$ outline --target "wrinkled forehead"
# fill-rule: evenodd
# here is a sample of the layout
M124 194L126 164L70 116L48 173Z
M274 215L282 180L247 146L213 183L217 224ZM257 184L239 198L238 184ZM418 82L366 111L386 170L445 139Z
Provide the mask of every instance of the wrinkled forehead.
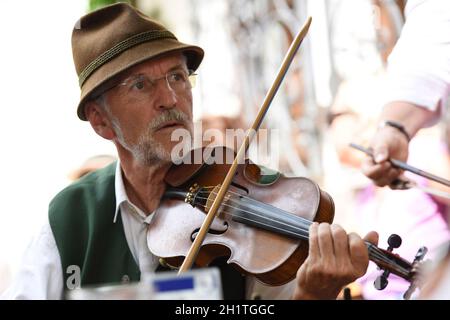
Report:
M179 52L174 52L176 53L171 53L158 57L150 59L135 65L122 72L105 82L94 91L91 95L92 97L96 97L119 83L124 81L133 75L144 73L150 75L159 76L174 68L178 66L187 70L187 58L183 53Z
M117 76L118 80L123 80L134 74L141 74L141 73L153 75L161 75L172 69L179 67L187 70L187 60L185 56L181 53L171 53L163 56L147 60L132 67Z

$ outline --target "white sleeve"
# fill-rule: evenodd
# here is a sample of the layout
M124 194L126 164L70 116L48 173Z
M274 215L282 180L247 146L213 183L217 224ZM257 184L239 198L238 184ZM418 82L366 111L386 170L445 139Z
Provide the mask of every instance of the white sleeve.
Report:
M406 9L406 20L400 37L389 57L388 71L384 98L385 102L400 101L407 101L429 109L435 111L446 103L446 99L450 91L450 31L450 0L409 0Z
M0 299L24 299L28 300L37 299L41 300L46 299L53 300L62 299L63 295L63 276L61 262L58 249L49 223L47 222L38 234L32 239L25 252L22 263L11 285L0 297Z

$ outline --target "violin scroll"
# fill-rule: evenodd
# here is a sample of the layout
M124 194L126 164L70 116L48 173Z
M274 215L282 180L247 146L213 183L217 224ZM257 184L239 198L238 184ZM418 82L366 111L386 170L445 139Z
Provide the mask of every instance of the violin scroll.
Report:
M381 290L385 289L389 282L388 279L390 272L391 271L385 268L383 272L380 276L378 276L374 283L374 285L377 290ZM402 241L401 237L396 234L392 234L388 239L388 243L389 247L387 249L388 252L392 252L394 248L395 249L399 248L402 242ZM381 270L384 268L380 267L378 268Z
M383 270L382 274L378 276L374 283L375 288L379 290L385 289L389 282L387 277L392 273L410 282L410 286L403 296L404 299L410 299L411 295L419 285L419 281L420 271L424 256L428 251L426 247L421 247L416 254L414 261L411 263L397 255L393 253L393 249L399 248L402 242L401 237L393 233L388 240L389 247L385 250L376 247L369 244L368 245L370 259L375 262L380 270Z

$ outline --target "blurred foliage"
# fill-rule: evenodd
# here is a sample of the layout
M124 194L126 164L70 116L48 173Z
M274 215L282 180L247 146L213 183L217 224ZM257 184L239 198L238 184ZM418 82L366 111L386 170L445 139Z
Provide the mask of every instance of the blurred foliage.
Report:
M134 6L136 6L136 0L123 1L117 0L89 0L89 4L88 11L90 12L98 9L115 3L124 2L129 3Z
M128 1L120 0L89 0L88 3L88 12L90 12L115 3L123 2L128 3L132 5L137 8L138 8L137 2L139 1L135 0L126 0ZM161 20L162 18L162 14L161 10L158 6L154 6L149 12L145 12L148 16L156 20Z
M146 12L148 16L152 18L153 19L161 21L163 20L162 9L156 6L155 6L148 12Z

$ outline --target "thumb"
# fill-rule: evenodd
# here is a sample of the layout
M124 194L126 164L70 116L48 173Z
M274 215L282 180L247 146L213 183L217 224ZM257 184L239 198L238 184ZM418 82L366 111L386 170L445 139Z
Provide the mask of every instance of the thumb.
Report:
M373 157L375 162L378 163L382 162L387 160L389 155L388 148L388 146L384 144L375 144L372 149L373 149Z
M377 232L373 231L370 231L364 238L364 240L369 242L375 245L377 245L379 240L379 236Z

